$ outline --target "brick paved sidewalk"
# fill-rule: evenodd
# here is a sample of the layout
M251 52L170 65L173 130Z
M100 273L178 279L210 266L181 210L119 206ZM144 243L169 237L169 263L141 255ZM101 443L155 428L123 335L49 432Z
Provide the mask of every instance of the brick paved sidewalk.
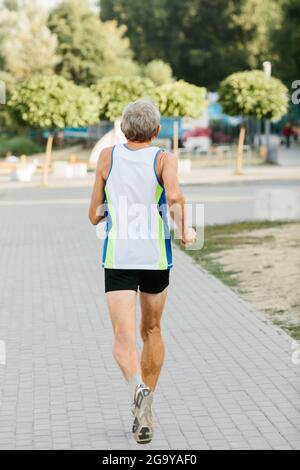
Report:
M30 448L57 449L66 448L121 449L142 448L134 443L130 433L131 421L128 390L111 356L112 332L104 300L102 271L99 267L100 249L92 227L87 222L86 207L82 205L56 204L0 206L0 340L7 342L7 366L0 365L0 448L19 449ZM300 448L300 367L292 364L292 340L267 322L265 318L218 281L194 265L187 255L176 251L176 267L172 274L172 285L163 324L167 351L165 365L155 400L156 435L153 443L145 448L162 449L263 449Z

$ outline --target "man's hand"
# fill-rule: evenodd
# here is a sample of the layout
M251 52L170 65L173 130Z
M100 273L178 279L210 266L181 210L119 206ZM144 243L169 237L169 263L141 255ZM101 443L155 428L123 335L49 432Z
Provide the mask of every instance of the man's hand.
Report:
M187 228L181 240L182 245L185 247L189 247L193 245L196 241L197 235L196 231L192 228Z

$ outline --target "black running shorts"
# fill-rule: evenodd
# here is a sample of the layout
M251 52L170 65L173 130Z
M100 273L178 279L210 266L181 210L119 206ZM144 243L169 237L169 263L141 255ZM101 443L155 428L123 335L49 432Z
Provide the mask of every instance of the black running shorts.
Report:
M138 291L138 287L141 292L149 293L153 293L153 294L162 292L169 284L169 280L170 270L146 270L124 269L105 269L105 292L125 290L131 290Z

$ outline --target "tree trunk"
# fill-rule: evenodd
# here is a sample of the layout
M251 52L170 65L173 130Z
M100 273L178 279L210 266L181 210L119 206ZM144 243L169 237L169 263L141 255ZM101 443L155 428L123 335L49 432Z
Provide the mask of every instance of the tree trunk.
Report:
M53 141L53 135L51 134L49 134L47 141L46 151L45 156L43 168L42 181L42 186L47 186L48 182L48 176L49 166L51 162L51 157Z
M179 120L175 119L173 125L173 150L176 157L179 158L179 126L178 121Z
M240 130L238 148L236 165L236 169L235 174L240 175L238 174L242 174L243 159L243 155L245 139L246 131L245 125L244 122L241 126Z
M272 160L270 154L270 139L271 125L271 121L268 119L266 119L265 122L265 127L266 143L265 141L266 147L266 162L271 163L272 163Z

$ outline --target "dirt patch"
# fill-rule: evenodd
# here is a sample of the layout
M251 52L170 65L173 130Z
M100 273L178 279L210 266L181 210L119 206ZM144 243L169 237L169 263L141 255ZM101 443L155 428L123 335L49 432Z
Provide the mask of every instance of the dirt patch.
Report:
M225 243L215 252L206 254L206 265L211 261L213 265L219 265L223 273L228 274L232 281L230 286L243 297L249 301L258 309L266 313L277 324L289 331L293 336L298 338L300 330L300 223L293 223L267 228L262 228L226 234L226 239L230 243ZM224 233L215 236L222 237L224 243Z

